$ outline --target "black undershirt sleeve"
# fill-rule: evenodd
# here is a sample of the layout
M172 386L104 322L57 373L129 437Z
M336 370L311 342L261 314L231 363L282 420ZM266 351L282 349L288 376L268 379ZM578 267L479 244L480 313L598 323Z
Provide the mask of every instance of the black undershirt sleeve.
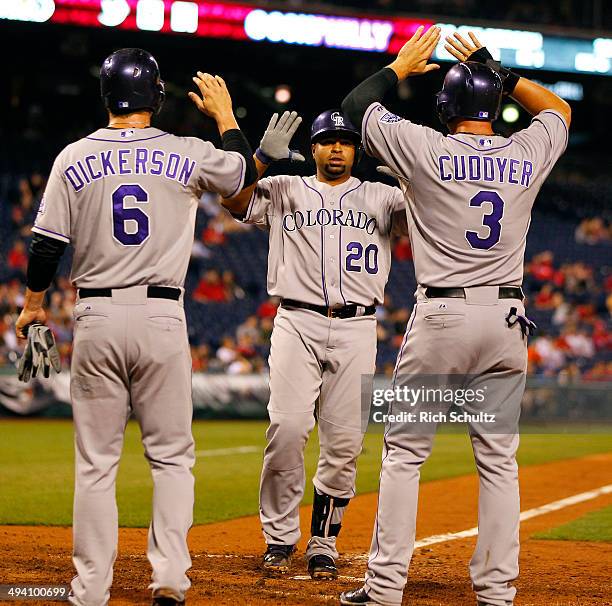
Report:
M34 233L29 250L30 254L27 271L26 282L28 288L34 292L40 292L46 290L50 285L55 275L60 260L67 246L67 244L59 240L36 233Z
M387 92L398 83L398 77L392 69L385 67L368 78L355 87L345 98L342 103L342 110L349 118L354 125L361 131L363 118L367 109L371 104L382 100Z
M232 151L240 153L244 158L246 163L243 189L254 183L257 177L257 171L253 156L253 152L250 145L243 132L239 129L231 129L224 132L222 136L223 151Z

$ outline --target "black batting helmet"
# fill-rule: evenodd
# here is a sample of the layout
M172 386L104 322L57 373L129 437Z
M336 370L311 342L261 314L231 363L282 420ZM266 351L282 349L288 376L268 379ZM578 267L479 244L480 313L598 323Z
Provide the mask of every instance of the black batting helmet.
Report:
M106 108L114 114L125 114L144 109L159 113L165 97L164 83L161 81L159 68L155 58L147 51L136 48L124 48L113 53L103 61L100 73L101 93Z
M454 118L461 118L473 120L490 121L497 119L500 110L503 88L501 77L494 71L486 65L475 62L463 62L455 65L449 70L445 77L442 89L436 96L438 117L442 123L446 124Z
M311 128L311 143L315 143L323 137L332 133L341 134L353 140L358 147L361 141L361 136L359 130L354 126L346 115L339 110L326 110L317 116L313 122Z

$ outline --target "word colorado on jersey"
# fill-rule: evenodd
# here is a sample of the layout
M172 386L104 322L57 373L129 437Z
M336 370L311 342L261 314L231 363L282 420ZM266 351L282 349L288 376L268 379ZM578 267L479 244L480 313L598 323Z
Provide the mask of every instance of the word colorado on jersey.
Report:
M196 163L189 158L175 153L168 153L164 150L141 148L129 149L108 150L102 151L89 155L70 164L64 171L64 175L76 193L94 181L115 175L156 175L178 181L186 186L195 168Z
M316 226L339 225L343 227L351 227L364 230L371 235L376 231L377 222L375 217L370 217L365 213L361 211L355 212L351 209L345 211L336 209L331 211L322 207L316 211L311 210L301 211L297 211L283 216L283 228L287 231L294 231L307 227Z

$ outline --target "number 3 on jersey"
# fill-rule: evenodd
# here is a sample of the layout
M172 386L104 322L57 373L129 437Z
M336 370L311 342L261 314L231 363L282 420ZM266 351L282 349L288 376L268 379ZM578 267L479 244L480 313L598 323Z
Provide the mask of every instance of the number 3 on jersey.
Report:
M113 235L116 240L125 246L138 246L148 239L150 233L149 226L149 217L142 209L134 207L128 208L124 207L125 199L130 197L135 199L137 203L148 203L148 193L139 184L125 184L120 186L113 192L112 197Z
M482 224L489 228L489 235L484 238L480 237L477 232L468 230L465 233L465 237L472 248L484 250L489 250L495 246L500 240L502 227L501 222L504 210L504 200L496 192L490 191L481 191L470 200L469 207L480 207L487 202L492 205L491 213L485 213L482 219Z

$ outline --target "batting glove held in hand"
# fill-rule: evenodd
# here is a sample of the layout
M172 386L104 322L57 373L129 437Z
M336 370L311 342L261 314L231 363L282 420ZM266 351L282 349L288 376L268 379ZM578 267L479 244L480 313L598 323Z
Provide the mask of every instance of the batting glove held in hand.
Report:
M50 376L50 369L52 368L59 374L61 367L60 358L53 334L49 328L41 324L33 324L24 328L27 340L24 352L17 365L18 375L19 381L28 382L31 378L35 378L40 371L46 379Z
M295 112L285 111L279 118L278 114L274 113L264 134L259 147L256 151L257 158L264 164L268 164L273 161L287 159L301 162L305 161L305 157L298 152L289 149L289 145L293 136L301 123L303 119Z

